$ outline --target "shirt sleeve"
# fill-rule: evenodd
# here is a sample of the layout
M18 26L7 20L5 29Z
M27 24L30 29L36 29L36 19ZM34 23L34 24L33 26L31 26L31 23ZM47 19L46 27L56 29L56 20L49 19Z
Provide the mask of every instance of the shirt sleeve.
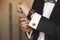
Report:
M39 24L40 18L41 20L41 15L37 13L35 13L32 18L29 24L28 25L34 29L36 29L38 24Z

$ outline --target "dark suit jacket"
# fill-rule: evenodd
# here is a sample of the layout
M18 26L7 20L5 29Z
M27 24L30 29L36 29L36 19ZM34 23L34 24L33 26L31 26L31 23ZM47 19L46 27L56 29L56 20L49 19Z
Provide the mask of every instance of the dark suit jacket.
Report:
M45 34L45 40L60 40L60 0L58 0L55 6L49 19L46 18L42 16L41 20L40 21L36 30L34 30L34 36L33 40L37 40L37 39L39 35L38 36L39 32L44 32ZM38 13L42 15L43 11L44 4L44 0L35 0L33 4L32 9L33 9Z

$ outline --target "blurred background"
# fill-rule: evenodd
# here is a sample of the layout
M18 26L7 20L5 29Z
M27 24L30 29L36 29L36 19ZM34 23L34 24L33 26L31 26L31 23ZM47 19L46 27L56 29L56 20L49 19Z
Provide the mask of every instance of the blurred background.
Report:
M20 29L19 30L18 23L19 23L18 20L17 12L16 11L18 3L22 2L26 2L29 7L31 8L32 4L34 0L0 0L0 40L32 40L32 38L30 39L27 38L24 32Z

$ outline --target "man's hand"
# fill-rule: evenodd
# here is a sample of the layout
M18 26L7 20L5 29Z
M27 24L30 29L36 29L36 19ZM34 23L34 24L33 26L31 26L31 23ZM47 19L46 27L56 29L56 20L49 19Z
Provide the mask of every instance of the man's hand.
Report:
M17 12L22 12L27 16L30 9L26 3L21 3L18 5Z
M26 18L21 18L20 21L21 21L19 25L21 29L25 32L31 32L32 28L31 28L28 26L29 22L30 21Z

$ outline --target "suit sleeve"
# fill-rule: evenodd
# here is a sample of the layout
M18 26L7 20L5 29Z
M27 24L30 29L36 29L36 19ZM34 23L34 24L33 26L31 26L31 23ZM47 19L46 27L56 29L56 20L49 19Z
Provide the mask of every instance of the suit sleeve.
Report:
M39 12L42 13L41 11L42 11L43 8L42 8L43 6L38 6L38 5L35 5L39 3L39 1L37 2L32 6L32 9L34 9L38 13L34 15L30 22L29 25L31 27L37 31L40 31L46 33L47 35L53 36L53 37L57 38L58 40L60 40L60 26L57 24L49 19L39 14ZM40 5L43 5L43 4L41 4L41 3L43 3L43 2L40 2ZM35 26L35 22L38 22L36 23L37 26ZM38 9L37 8L39 8L40 11L37 11ZM38 19L35 16L39 16ZM36 19L34 20L34 19ZM36 1L36 0L35 0ZM39 8L40 7L40 8ZM41 10L40 9L41 9ZM39 14L39 15L38 15ZM39 15L40 15L40 16ZM35 17L35 18L34 17Z
M33 20L36 15L33 16L29 24L29 26L38 31L40 31L45 33L51 36L50 36L57 37L57 39L60 39L60 27L58 26L58 24L55 23L49 19L45 17L40 15L40 16L38 15L37 16L39 16L39 18L36 17L35 20ZM37 26L35 26L34 22L38 22L36 23L37 24ZM37 20L36 19L37 19ZM32 20L33 20L33 21Z
M44 16L40 15L40 13L42 13L43 6L39 6L37 4L39 4L39 5L44 5L42 0L37 2L37 0L35 0L34 4L33 4L32 9L34 9L38 13L35 15L36 16L36 15L40 17L38 17L38 21L37 21L37 18L35 18L35 20L32 19L34 18L34 15L29 24L29 26L38 31L40 31L43 32L49 35L48 35L55 36L56 38L60 39L60 26L57 24ZM35 22L38 22L38 23L36 23L37 26L35 26ZM40 10L38 11L38 10ZM36 2L36 3L35 3ZM39 3L40 3L40 4ZM39 14L39 15L38 14ZM40 16L39 15L40 15ZM33 21L32 20L33 20ZM35 20L36 20L36 21ZM33 26L34 25L34 26Z

